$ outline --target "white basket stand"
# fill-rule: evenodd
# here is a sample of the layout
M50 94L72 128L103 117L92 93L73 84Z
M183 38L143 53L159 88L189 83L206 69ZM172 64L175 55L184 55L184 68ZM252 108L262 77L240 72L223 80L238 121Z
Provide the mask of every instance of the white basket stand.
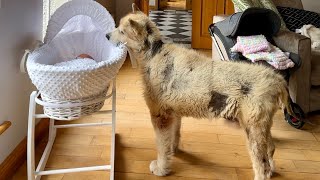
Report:
M27 149L27 164L28 180L40 180L42 175L48 175L70 173L83 172L87 171L91 171L110 170L110 180L114 180L114 173L115 151L115 141L116 101L116 82L117 81L113 80L112 91L106 98L112 98L112 109L97 112L95 113L112 114L112 121L103 123L87 123L75 124L59 125L55 125L55 120L50 118L49 133L48 142L38 165L36 169L35 166L35 119L47 118L46 114L36 114L36 104L43 106L44 104L49 105L40 99L39 98L40 93L36 91L33 91L30 96L30 98L28 124ZM49 170L44 170L51 151L53 145L55 140L57 128L87 127L90 126L111 126L112 130L111 139L111 144L110 165L93 166L76 168L63 169ZM77 106L80 104L68 104L69 107ZM59 104L51 104L48 106L59 106Z
M39 91L33 91L30 96L28 123L27 146L27 166L28 180L39 180L44 175L48 175L80 172L89 171L106 170L110 171L110 180L114 179L115 145L116 97L116 84L115 77L124 60L127 52L123 51L117 62L113 60L111 64L101 64L94 69L101 70L103 74L92 74L94 80L100 78L99 87L104 89L91 88L89 92L98 91L89 96L84 96L73 98L51 98L52 93L48 93L37 84L34 78L43 78L48 70L51 73L56 72L53 76L61 74L61 71L54 70L42 67L38 68L29 65L28 72L35 85ZM111 139L111 145L110 164L106 165L50 170L44 170L55 140L57 128L91 127L92 126L111 126L112 130ZM48 25L48 30L43 44L48 44L59 33L61 29L68 20L77 15L85 15L97 20L97 24L101 25L101 30L106 33L110 32L114 26L114 22L111 15L107 12L105 8L93 0L73 0L66 3L56 10L56 12L52 15ZM49 133L48 142L39 163L36 168L35 161L35 119L50 118ZM55 121L60 120L67 121L77 119L83 116L88 115L93 113L112 114L112 121L103 123L85 123L77 124L55 125ZM50 108L54 109L57 108L58 116L44 112L44 114L36 114L36 105L42 106L45 110ZM81 112L75 115L74 111L67 110L69 109L92 105L97 108L86 113ZM111 110L100 110L104 102L107 98L112 98L112 106ZM24 73L24 62L29 52L27 50L20 67ZM112 80L112 90L110 94L106 93ZM91 70L82 70L86 73L95 73ZM32 53L28 55L34 58L37 53ZM28 59L27 66L33 62ZM40 73L32 76L32 72ZM49 86L45 85L49 90L53 85ZM36 70L41 70L46 71L43 73ZM51 82L50 78L46 82ZM76 83L81 80L75 80ZM66 94L64 90L62 95ZM50 98L55 100L51 102ZM104 81L106 77L108 81Z

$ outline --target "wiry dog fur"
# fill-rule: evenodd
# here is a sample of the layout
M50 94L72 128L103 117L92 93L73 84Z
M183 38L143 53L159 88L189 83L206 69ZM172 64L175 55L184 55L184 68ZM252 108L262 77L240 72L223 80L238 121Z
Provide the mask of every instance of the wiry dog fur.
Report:
M133 12L121 19L119 27L107 36L115 43L125 43L127 47L140 61L140 68L143 76L145 100L150 110L151 119L156 135L158 158L150 163L150 169L153 174L160 176L164 176L170 173L170 158L178 148L180 135L181 117L188 116L199 118L213 118L222 117L226 119L238 121L246 134L248 145L248 149L252 162L256 180L262 180L270 177L274 169L273 156L275 149L272 139L270 129L272 125L272 119L280 104L284 104L292 112L288 105L287 83L282 76L275 73L272 69L259 65L234 62L214 61L200 54L194 50L187 49L174 44L164 44L161 39L161 35L155 24L147 16L140 12Z

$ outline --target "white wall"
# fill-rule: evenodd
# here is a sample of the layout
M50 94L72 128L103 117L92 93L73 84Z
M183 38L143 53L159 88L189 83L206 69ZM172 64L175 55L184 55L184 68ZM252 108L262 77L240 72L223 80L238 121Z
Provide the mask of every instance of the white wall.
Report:
M320 13L320 0L302 0L302 1L304 8L305 9L310 11L314 11L315 12Z
M0 10L0 121L8 120L12 121L12 125L4 134L0 135L0 164L22 140L26 136L27 130L27 125L28 105L30 92L32 91L33 87L27 74L20 73L19 68L20 60L24 52L24 49L29 48L34 39L41 39L42 25L42 0L2 0L2 7Z

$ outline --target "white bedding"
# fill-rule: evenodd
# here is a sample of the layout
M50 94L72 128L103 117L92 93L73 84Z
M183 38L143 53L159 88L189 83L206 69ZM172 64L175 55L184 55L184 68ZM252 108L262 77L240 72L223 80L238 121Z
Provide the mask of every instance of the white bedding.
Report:
M77 67L81 66L81 67L93 65L95 65L98 63L94 60L89 58L81 58L79 59L75 59L67 61L54 64L54 66L69 67L77 66Z

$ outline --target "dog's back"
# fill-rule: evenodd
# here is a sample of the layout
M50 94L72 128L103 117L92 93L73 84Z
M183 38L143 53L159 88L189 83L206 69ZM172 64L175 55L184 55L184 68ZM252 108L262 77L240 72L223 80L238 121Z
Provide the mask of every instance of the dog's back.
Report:
M251 101L256 105L262 103L266 106L278 107L278 101L275 101L280 95L281 86L286 86L286 81L272 70L263 66L244 63L214 61L204 56L193 50L184 48L178 45L170 44L164 44L160 52L145 64L143 74L146 86L146 96L151 97L162 103L162 105L172 109L183 116L192 116L200 118L224 117L225 118L237 118L238 114L238 108L243 103L248 103Z

